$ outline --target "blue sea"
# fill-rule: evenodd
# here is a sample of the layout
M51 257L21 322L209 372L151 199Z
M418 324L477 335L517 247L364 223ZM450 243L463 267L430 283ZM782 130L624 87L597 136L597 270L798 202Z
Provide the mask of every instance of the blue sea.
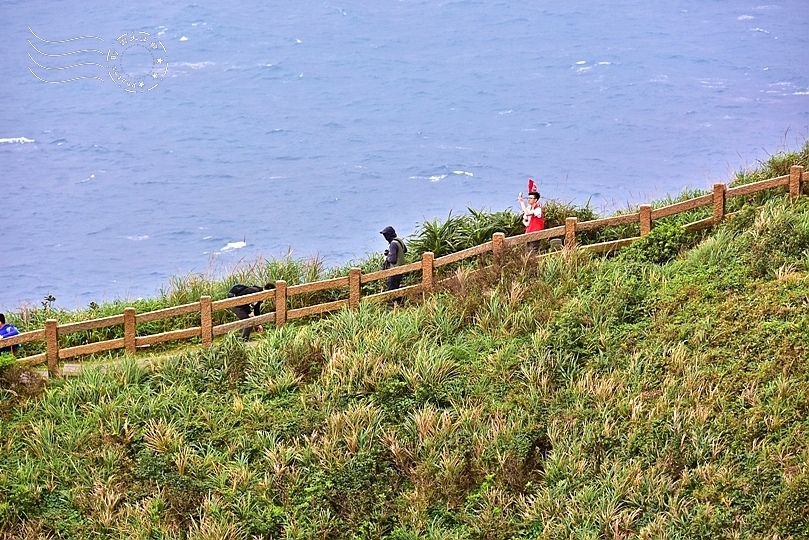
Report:
M4 0L0 6L0 172L0 311L37 304L50 293L57 307L76 308L95 302L153 296L172 276L194 272L212 276L260 257L318 257L331 267L385 248L379 231L388 224L408 236L424 221L474 209L512 209L529 176L535 178L544 197L590 205L603 213L692 188L706 189L778 151L799 149L809 134L809 11L805 0L786 0L771 4L720 1L572 0L567 2L458 0L223 2Z

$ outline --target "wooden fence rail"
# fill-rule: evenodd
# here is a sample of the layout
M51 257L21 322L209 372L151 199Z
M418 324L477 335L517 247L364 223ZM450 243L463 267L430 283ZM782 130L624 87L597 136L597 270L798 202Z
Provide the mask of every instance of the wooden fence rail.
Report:
M238 297L214 301L206 295L197 302L139 314L132 308L126 308L123 314L92 320L63 324L53 319L46 321L45 328L22 333L2 341L4 347L33 342L45 342L46 352L19 359L15 365L32 366L47 363L50 378L60 376L59 361L78 356L122 349L133 355L139 347L170 341L197 339L206 347L211 346L214 337L259 324L272 324L280 328L289 320L336 311L345 307L356 309L362 296L361 285L404 273L421 272L420 283L394 290L365 296L366 301L386 301L408 295L429 293L435 286L435 269L452 263L491 253L495 267L502 263L505 249L539 240L563 237L565 246L569 248L576 246L576 233L591 231L613 226L639 223L640 236L581 246L597 252L610 252L628 245L650 232L655 220L707 206L712 206L712 216L683 226L688 230L696 230L717 224L725 218L727 198L753 194L769 189L786 187L791 197L798 197L809 180L809 174L800 166L792 166L788 175L728 189L724 184L715 184L711 193L655 209L648 205L640 205L638 212L582 222L573 217L567 218L564 225L532 233L505 238L504 233L496 233L489 242L438 258L426 252L420 261L389 269L363 274L359 268L352 268L347 276L287 287L286 281L276 281L275 289ZM213 313L256 301L273 302L275 311L248 319L214 325ZM59 348L59 337L76 332L113 327L123 325L124 337L65 348ZM143 336L137 336L138 325L167 318L199 313L199 326ZM301 308L289 309L288 301L291 297L320 291L347 290L347 297Z

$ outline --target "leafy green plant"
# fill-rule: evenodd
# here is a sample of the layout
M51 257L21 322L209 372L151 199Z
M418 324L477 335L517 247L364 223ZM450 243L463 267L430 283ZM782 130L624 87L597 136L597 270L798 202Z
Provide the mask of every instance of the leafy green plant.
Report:
M548 228L564 225L567 217L576 217L580 221L587 221L595 219L599 217L591 206L588 200L584 206L577 206L571 202L564 203L553 199L544 201L543 208L543 213L545 217L545 226Z
M805 268L808 254L807 245L809 241L809 219L805 218L808 206L804 198L796 203L797 213L782 203L778 204L773 201L764 205L759 211L747 233L750 239L748 258L749 263L758 276L762 276L771 273L782 272L791 266L792 269Z
M667 262L673 259L685 248L690 244L691 236L680 226L675 224L663 223L654 227L646 236L642 237L620 253L620 258L641 262L649 262L659 264Z
M1 373L14 364L16 360L14 356L8 353L0 353L0 373Z
M451 211L446 220L440 223L437 219L423 223L420 230L407 242L412 256L417 257L426 252L432 252L436 258L461 250L466 241L463 232L463 218L459 216L452 216Z

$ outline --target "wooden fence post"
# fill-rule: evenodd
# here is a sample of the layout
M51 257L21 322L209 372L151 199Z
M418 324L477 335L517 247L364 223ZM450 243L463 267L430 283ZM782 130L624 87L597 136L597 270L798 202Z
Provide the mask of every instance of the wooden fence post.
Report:
M52 378L60 378L59 361L58 325L58 321L54 319L48 319L45 323L46 355L49 377Z
M713 213L712 218L714 223L719 223L724 219L726 202L726 188L725 184L714 184L713 189Z
M127 354L135 354L136 350L136 309L128 306L124 311L124 337L125 349Z
M802 184L803 166L794 165L790 167L789 191L790 197L794 198L799 196L802 192Z
M277 280L275 283L275 310L276 314L275 317L276 327L279 328L283 327L286 323L287 313L287 283L283 280Z
M432 291L434 287L434 254L431 252L425 252L422 256L422 292L426 294Z
M639 206L640 234L642 236L648 235L651 230L652 226L652 209L651 205L645 204Z
M505 234L501 232L497 232L492 235L493 251L493 262L496 268L500 268L504 264L505 242Z
M358 308L361 296L361 269L357 267L352 267L349 272L349 308L354 311Z
M576 240L575 235L578 218L574 217L567 217L565 221L565 247L569 248L573 248L576 244Z
M202 345L206 348L211 347L213 339L212 308L212 300L210 296L200 296L201 332L201 337Z

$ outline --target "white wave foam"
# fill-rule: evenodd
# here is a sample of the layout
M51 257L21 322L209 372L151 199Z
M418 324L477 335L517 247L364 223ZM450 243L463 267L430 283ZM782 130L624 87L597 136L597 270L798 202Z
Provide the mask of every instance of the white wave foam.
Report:
M21 144L37 142L35 140L24 137L16 137L14 138L0 138L0 143L16 144L17 143Z
M243 241L240 241L236 242L231 242L222 248L221 249L222 252L236 249L240 249L246 247L247 243Z
M184 41L188 41L189 39L188 37L184 36L183 36L178 40L182 42Z
M758 32L762 33L769 34L770 32L761 28L755 27L757 28L752 28L751 31Z
M434 175L427 178L432 182L438 182L442 180L448 176L445 174L441 175Z
M131 236L126 236L125 238L131 241L141 241L149 239L149 235L129 235Z
M753 16L747 15L742 15L737 18L737 20L743 21L741 20L750 20L754 18Z
M765 93L770 94L775 94L784 96L789 95L795 95L790 91L795 88L793 84L789 82L779 81L781 82L772 83L768 85L770 89L765 91Z
M190 62L181 62L173 63L174 67L185 67L193 69L202 69L209 66L215 65L215 63L211 61L203 61L201 62L192 63Z
M452 171L453 174L458 175L464 175L470 177L474 176L473 173L460 170L455 170L457 171Z
M720 88L725 88L725 81L721 79L705 79L698 81L703 87L711 89Z

